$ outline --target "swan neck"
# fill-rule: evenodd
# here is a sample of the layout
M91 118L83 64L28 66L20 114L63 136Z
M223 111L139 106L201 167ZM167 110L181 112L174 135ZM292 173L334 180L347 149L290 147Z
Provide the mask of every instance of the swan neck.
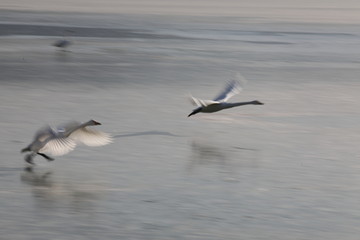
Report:
M228 105L229 108L239 106L245 105L256 104L252 101L247 101L249 102L244 102L230 103Z

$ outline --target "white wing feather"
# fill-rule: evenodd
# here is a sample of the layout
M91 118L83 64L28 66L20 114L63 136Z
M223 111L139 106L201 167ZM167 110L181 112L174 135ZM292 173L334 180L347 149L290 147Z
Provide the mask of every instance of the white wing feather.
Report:
M74 140L75 142L79 142L89 146L102 146L108 144L112 142L112 137L108 134L104 132L92 129L91 129L87 127L76 130L71 134L70 134L69 138Z
M59 156L64 155L71 151L76 147L76 143L71 139L65 138L56 138L47 142L44 147L39 150L40 153L46 153L50 154L54 156Z
M236 73L235 79L229 81L227 85L224 90L220 92L220 94L212 100L204 100L196 98L190 95L189 98L192 104L199 107L205 107L214 104L218 104L223 102L227 102L230 98L237 94L239 94L242 89L242 87L246 84L247 80L239 73Z
M247 80L238 72L237 72L232 80L230 80L224 90L215 98L214 97L214 101L225 102L235 95L240 93L241 90L242 92L243 87L247 82Z
M239 84L239 83L235 81L230 81L232 82L229 82L224 90L215 98L214 97L214 101L224 102L228 101L231 97L239 93L242 89Z
M190 96L190 100L193 105L197 106L201 107L199 106L205 107L212 104L218 104L219 102L220 101L208 100L203 100L196 98L192 96Z

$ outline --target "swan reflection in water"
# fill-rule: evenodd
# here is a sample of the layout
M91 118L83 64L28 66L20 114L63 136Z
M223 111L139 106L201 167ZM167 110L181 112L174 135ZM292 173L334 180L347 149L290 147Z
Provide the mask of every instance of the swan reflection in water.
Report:
M190 173L194 173L195 171L199 171L203 168L209 168L216 169L218 173L229 175L233 177L238 175L237 170L245 168L256 168L258 163L258 149L227 146L219 144L214 143L209 140L201 139L193 139L190 145L191 153L190 160L187 166L187 171Z
M52 173L51 171L37 172L35 172L34 168L29 166L24 169L24 171L21 176L21 180L22 182L35 187L43 187L50 188L53 186L53 182L52 177L51 178Z
M95 204L94 203L99 200L100 192L98 191L102 189L97 186L94 187L87 183L82 184L78 182L74 183L71 179L67 178L63 180L55 178L54 173L50 170L45 170L31 166L25 168L21 175L20 180L25 184L30 187L34 200L35 206L43 211L44 213L48 211L52 212L55 209L59 209L64 208L68 209L72 212L91 212L90 210L94 208Z

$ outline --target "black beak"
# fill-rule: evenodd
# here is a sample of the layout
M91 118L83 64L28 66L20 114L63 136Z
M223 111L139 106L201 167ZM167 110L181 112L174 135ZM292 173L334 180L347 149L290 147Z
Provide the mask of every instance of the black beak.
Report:
M193 113L192 111L188 116L189 117L198 113L203 109L200 107L194 110L193 109Z
M94 123L94 125L103 125L101 123L94 120L92 120Z

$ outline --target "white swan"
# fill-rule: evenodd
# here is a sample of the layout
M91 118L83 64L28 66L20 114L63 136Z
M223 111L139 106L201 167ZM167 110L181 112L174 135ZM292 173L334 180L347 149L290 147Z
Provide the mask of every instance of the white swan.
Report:
M34 137L34 141L25 148L20 151L23 152L32 152L25 156L25 161L33 165L33 159L36 154L41 155L49 161L55 160L54 159L45 154L50 154L54 156L58 156L66 154L71 151L76 147L77 143L82 143L89 146L100 146L105 145L112 142L112 138L109 134L96 130L89 128L89 126L101 125L102 124L94 120L89 121L84 123L80 123L75 121L69 122L60 126L53 128L48 125L38 130Z
M241 102L231 103L227 102L231 97L239 93L242 89L239 82L235 80L233 80L228 83L226 87L217 97L212 100L203 100L190 96L190 101L194 104L192 105L199 106L191 112L188 116L189 117L200 112L206 113L210 113L219 111L225 109L234 107L239 106L252 104L255 105L263 105L263 103L257 100L245 102Z

